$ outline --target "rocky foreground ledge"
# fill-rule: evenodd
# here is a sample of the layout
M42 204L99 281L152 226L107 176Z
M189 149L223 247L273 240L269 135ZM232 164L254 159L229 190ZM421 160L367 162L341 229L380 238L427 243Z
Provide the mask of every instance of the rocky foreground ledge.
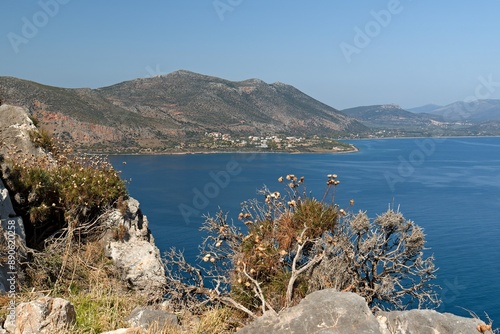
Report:
M353 293L336 291L331 289L328 289L312 293L304 298L299 305L285 310L278 315L266 314L240 330L236 333L243 334L349 334L470 334L493 332L479 330L484 323L477 319L460 317L449 313L441 313L431 310L419 310L384 312L380 312L376 315L372 314L363 298ZM76 316L73 307L69 302L59 298L44 297L30 303L24 303L18 306L18 324L5 326L4 332L0 328L0 333L60 333L59 329L72 324ZM155 322L161 327L168 324L174 333L186 333L179 324L176 315L162 310L153 310L146 307L134 310L127 320L131 328L123 328L104 333L110 334L131 333L152 333L146 330ZM29 330L34 327L36 331Z
M266 314L238 331L242 334L279 334L298 333L344 334L348 333L385 334L472 334L493 332L481 320L474 318L466 318L447 313L440 313L430 310L415 310L372 313L364 299L357 294L326 289L309 294L296 306L284 310L277 315ZM126 201L126 210L113 210L108 213L105 224L110 227L123 226L127 236L122 240L115 240L109 235L103 237L103 246L106 254L113 262L119 271L121 278L130 288L153 298L161 292L166 282L163 264L151 233L146 216L141 212L139 202L131 198ZM12 305L9 315L14 315L15 321L10 321L8 316L0 328L0 333L51 333L69 333L76 320L75 307L67 300L40 295L36 300ZM44 153L31 144L29 138L29 131L33 130L34 126L25 109L0 105L0 155L4 158L12 148L29 156L35 156ZM188 333L178 320L176 315L160 308L143 307L135 309L125 322L129 327L105 333L153 333L147 330L156 322L160 328L166 325L175 333ZM8 192L0 177L0 218L4 222L17 216ZM10 283L6 263L2 262L0 270L0 290L8 296ZM22 221L16 220L15 239L18 247L26 247L26 243ZM1 233L7 238L7 227L3 225Z
M370 310L365 300L357 294L348 292L338 292L332 289L326 289L309 294L296 306L285 310L275 317L271 314L262 316L238 332L240 334L287 334L291 333L336 334L354 333L361 334L478 334L477 326L483 323L477 319L460 317L449 313L441 313L431 310L420 310L381 312L374 315Z

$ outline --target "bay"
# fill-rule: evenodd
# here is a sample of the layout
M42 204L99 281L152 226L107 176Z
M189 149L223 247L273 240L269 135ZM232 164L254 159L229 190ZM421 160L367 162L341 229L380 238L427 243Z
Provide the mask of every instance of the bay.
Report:
M130 194L141 202L141 208L148 218L156 243L162 252L174 246L183 250L190 261L195 261L202 235L198 232L205 214L213 215L220 209L236 220L241 202L251 198L259 198L257 191L265 185L271 190L283 192L283 185L277 182L278 177L291 173L305 177L308 192L318 198L322 198L326 185L326 174L335 173L341 182L336 191L335 200L341 207L347 207L351 198L355 200L354 211L364 210L373 218L391 207L399 210L407 217L425 229L427 253L436 256L435 264L439 267L437 283L442 287L440 292L443 302L438 310L468 316L464 308L475 312L485 320L484 311L495 321L500 323L500 241L500 138L476 138L439 138L356 140L351 142L359 148L360 152L345 154L254 154L246 153L130 156L111 156L110 160L117 170L121 170L123 178L130 181L128 187Z

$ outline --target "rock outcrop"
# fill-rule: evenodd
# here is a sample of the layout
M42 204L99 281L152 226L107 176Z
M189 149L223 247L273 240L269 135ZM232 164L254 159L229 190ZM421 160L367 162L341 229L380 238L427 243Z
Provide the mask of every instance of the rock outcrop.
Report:
M16 308L16 313L15 322L7 320L4 326L8 333L15 334L47 334L69 332L76 321L76 314L73 306L69 301L59 298L43 297L39 299L28 303L20 303Z
M425 334L444 333L477 333L476 327L481 321L474 319L461 317L448 313L442 313L432 310L410 310L406 311L378 312L377 317L381 325L381 334L388 334L421 333Z
M465 318L450 314L443 314L429 310L419 310L384 312L380 312L376 315L372 314L363 298L353 293L339 292L332 289L328 289L310 293L296 306L285 310L278 315L266 314L237 332L241 334L280 334L301 333L342 334L349 333L382 334L477 334L476 327L481 323L479 319Z
M377 320L373 315L363 298L353 293L340 293L333 290L322 290L310 294L303 299L297 306L286 309L277 316L270 314L266 314L241 330L237 333L244 334L259 334L320 333L326 334L361 333L368 334L379 333L379 325Z
M140 327L144 329L148 329L152 326L157 326L157 328L164 328L168 327L173 328L178 326L178 320L176 315L162 310L157 310L146 307L136 307L132 312L126 320L130 326L135 328Z
M0 292L9 292L11 283L17 281L16 275L7 273L17 272L19 262L25 256L26 250L26 238L24 226L22 219L16 215L9 193L3 182L2 177L7 166L4 161L14 154L20 154L28 156L37 156L43 153L31 143L29 132L35 129L35 127L23 108L6 105L1 105L0 108L0 211L0 258L7 260L0 263Z
M122 279L127 282L130 288L137 290L147 295L151 301L162 299L166 279L159 251L148 227L148 221L139 208L139 202L131 198L121 204L119 209L114 209L109 212L106 223L108 230L103 241L106 252L122 275ZM10 285L8 272L13 270L8 265L9 235L9 231L15 230L16 250L16 264L26 252L26 239L24 227L21 218L17 217L13 204L20 203L15 195L11 199L3 181L8 185L11 180L12 173L9 161L13 158L29 161L36 157L52 160L51 155L42 149L35 146L31 141L36 128L25 109L6 105L1 105L0 110L0 218L1 225L0 232L0 253L2 260L0 264L0 291L9 292ZM40 333L51 332L56 333L63 332L61 328L74 321L74 310L72 306L64 304L58 299L43 298L32 302L19 304L15 310L16 315L15 322L9 321L5 323L6 328L9 333ZM17 276L14 283L21 284ZM16 285L12 286L17 289Z
M125 214L116 209L110 214L106 224L110 227L110 231L107 236L106 255L112 259L122 275L122 279L128 283L129 287L142 291L152 300L157 300L162 298L166 281L165 273L159 250L155 244L154 239L148 227L148 221L146 216L141 213L139 202L133 198L129 198L126 202L126 209Z
M47 154L40 148L35 146L30 139L30 132L35 130L36 128L29 116L26 109L19 107L7 105L0 105L0 117L1 121L0 126L0 156L7 158L13 154L21 154L27 157L40 156Z

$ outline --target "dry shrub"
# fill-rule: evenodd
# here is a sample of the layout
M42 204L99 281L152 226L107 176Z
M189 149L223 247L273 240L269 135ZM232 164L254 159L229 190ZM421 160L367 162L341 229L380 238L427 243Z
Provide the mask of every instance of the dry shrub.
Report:
M113 240L117 241L121 241L121 242L125 241L128 235L128 230L125 225L121 224L120 224L116 226L115 226L112 231L112 236Z
M279 178L279 183L286 180L285 195L265 188L261 191L265 201L250 200L243 203L241 212L238 217L242 224L236 225L221 212L212 217L208 215L202 228L207 234L200 247L200 259L204 265L197 266L187 263L181 253L174 250L166 253L168 283L167 290L171 296L177 296L171 300L192 310L203 310L203 306L224 304L237 309L252 318L266 312L275 312L298 303L305 295L315 290L329 288L355 292L364 297L373 309L402 309L415 302L419 307L438 305L439 299L431 282L435 275L433 256L424 258L424 235L422 229L412 222L407 220L398 212L390 210L372 221L364 213L350 214L335 203L336 188L340 182L334 173L327 176L327 188L321 201L308 196L303 178L290 174ZM348 203L354 206L354 199Z
M66 244L62 243L50 245L42 252L34 254L34 258L26 270L28 280L25 290L20 293L19 299L30 300L37 298L40 292L50 295L67 299L74 305L77 316L77 323L70 333L98 333L119 328L126 327L124 320L136 306L141 306L147 303L147 299L138 292L130 291L125 283L121 281L115 267L110 259L105 256L103 244L99 240L82 244L74 243Z
M37 291L54 291L54 293L66 293L66 291L86 291L96 284L103 285L109 284L121 290L125 290L125 285L119 281L116 269L111 260L106 257L104 253L104 247L99 241L89 242L84 244L80 243L66 243L62 241L48 246L43 252L36 252L32 254L32 261L25 264L26 280L26 285Z
M405 219L401 213L390 209L373 220L369 219L364 211L346 216L323 245L325 252L325 259L309 271L309 291L313 291L328 288L335 288L340 291L352 291L364 297L371 309L405 309L412 306L420 308L436 307L441 303L437 291L440 288L432 283L436 276L433 256L424 257L424 235L422 229L413 222Z
M29 132L30 139L31 141L35 146L36 147L40 147L50 152L56 150L57 145L55 141L49 133L44 129L39 128L39 129L34 130ZM31 118L31 119L36 126L38 122L36 118Z

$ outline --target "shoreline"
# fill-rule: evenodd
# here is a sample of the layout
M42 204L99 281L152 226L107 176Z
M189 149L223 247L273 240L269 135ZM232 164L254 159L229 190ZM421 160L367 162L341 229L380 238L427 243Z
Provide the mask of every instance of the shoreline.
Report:
M119 153L113 152L109 153L91 152L83 150L81 152L88 154L95 155L118 156L139 156L152 155L150 156L159 155L190 155L213 154L351 154L360 152L359 148L352 144L353 149L344 151L328 150L306 151L273 151L251 150L247 151L241 150L228 151L224 150L202 151L167 152L146 152L124 153ZM427 139L442 140L446 139L487 138L499 138L500 136L495 136L489 135L487 136L445 136L423 137L377 137L371 138L367 137L363 138L339 139L339 141L348 142L366 140L396 140Z
M361 140L382 140L387 139L387 140L408 139L436 139L457 138L499 138L500 136L500 135L496 135L474 136L469 136L466 135L462 136L433 136L427 137L423 136L419 137L414 136L404 137L375 137L371 138L369 137L361 138L345 139L341 139L344 140L354 141Z
M82 151L83 153L95 155L120 156L129 156L152 155L150 156L159 155L190 155L213 154L343 154L356 153L360 151L356 146L352 145L352 149L343 151L339 150L329 150L307 151L244 151L240 150L230 151L201 151L179 152L148 152L126 153L102 153L90 152Z

